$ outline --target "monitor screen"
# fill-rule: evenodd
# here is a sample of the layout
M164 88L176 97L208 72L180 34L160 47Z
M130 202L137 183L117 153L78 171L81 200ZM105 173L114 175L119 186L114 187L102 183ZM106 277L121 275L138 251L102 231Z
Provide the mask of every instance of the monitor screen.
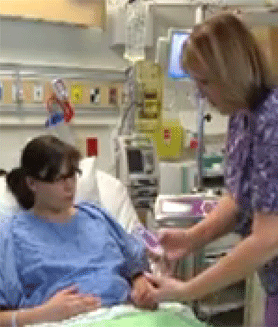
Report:
M128 149L127 151L127 155L129 168L129 172L132 173L142 173L144 172L143 161L142 153L140 150L136 149Z
M182 47L184 43L188 40L191 32L191 30L174 30L171 32L170 43L169 59L168 68L168 76L175 79L180 79L189 78L189 74L181 68L181 61Z
M192 209L192 205L188 203L177 202L171 201L164 201L162 205L162 212L165 213L171 213L169 214L176 213L182 213L186 214L187 213L191 213Z

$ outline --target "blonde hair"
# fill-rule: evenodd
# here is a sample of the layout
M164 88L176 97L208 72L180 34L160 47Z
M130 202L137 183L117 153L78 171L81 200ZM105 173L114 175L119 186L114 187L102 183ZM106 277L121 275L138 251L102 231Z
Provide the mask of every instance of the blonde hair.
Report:
M221 95L227 104L244 104L247 108L251 108L254 100L261 90L273 87L272 77L263 55L253 35L238 17L230 13L222 13L195 27L191 35L188 43L183 45L182 58L182 65L183 69L199 73L206 79L208 83L212 82L221 85Z

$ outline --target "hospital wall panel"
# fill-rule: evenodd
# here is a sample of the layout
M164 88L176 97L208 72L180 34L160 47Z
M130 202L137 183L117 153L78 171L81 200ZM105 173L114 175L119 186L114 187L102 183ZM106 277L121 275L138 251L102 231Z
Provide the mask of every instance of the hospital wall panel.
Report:
M13 83L11 79L7 79L3 80L3 86L4 90L3 95L3 102L4 104L8 104L12 102L12 83Z
M13 167L17 167L19 163L20 152L28 141L34 137L44 134L49 134L47 133L55 134L55 132L50 130L46 130L43 126L31 124L24 124L20 125L0 126L0 147L1 151L0 156L0 168L10 171ZM98 165L100 169L113 175L113 168L111 148L111 132L114 127L113 118L107 123L103 122L99 124L94 124L86 125L78 124L73 127L73 131L76 142L76 146L80 149L82 155L86 156L85 147L86 137L98 137L99 148Z

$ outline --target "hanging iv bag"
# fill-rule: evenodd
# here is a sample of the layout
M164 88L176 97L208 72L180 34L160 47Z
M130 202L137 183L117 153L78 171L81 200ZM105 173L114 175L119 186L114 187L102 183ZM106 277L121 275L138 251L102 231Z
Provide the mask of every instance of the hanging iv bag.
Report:
M125 49L124 58L132 62L134 62L145 59L145 46L146 24L146 7L141 0L137 0L127 5L126 19L125 34Z

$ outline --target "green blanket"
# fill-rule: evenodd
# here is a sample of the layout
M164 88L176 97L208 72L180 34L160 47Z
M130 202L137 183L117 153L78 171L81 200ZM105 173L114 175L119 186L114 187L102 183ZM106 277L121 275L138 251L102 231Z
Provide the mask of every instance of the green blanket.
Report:
M110 308L102 308L96 311L79 315L70 319L58 322L52 322L32 325L32 327L101 327L208 327L205 323L200 322L194 315L191 309L187 306L179 303L172 302L170 303L161 303L159 306L159 310L153 311L140 310L132 305L121 305Z
M129 315L125 317L114 317L113 319L109 319L97 322L91 321L92 322L87 321L86 323L82 322L78 322L68 325L68 327L204 327L205 324L189 318L182 315L168 312L156 312L144 313L134 313Z

